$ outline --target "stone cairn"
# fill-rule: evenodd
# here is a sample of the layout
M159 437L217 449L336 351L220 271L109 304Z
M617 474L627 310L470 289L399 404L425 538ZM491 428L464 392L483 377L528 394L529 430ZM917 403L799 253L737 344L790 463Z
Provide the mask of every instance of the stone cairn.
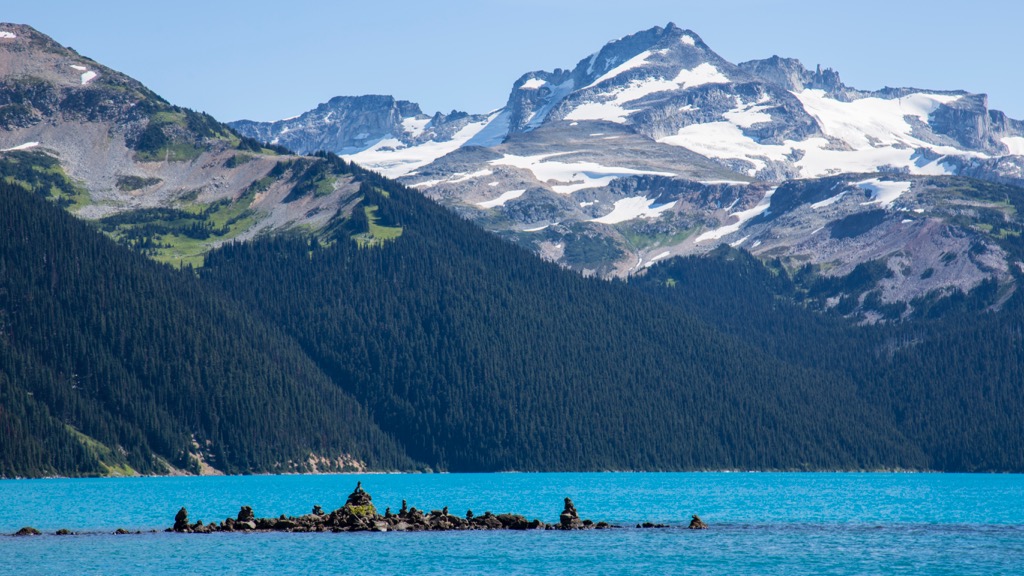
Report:
M519 514L494 514L489 511L477 516L470 510L462 517L451 514L448 507L427 512L410 507L404 499L397 515L387 507L383 515L378 513L370 494L363 489L360 482L347 498L345 505L327 514L319 505L314 506L311 513L299 517L257 518L251 507L243 506L235 518L227 518L223 522L206 524L201 521L190 523L187 510L183 507L176 515L174 524L167 532L191 533L284 531L289 532L354 532L488 530L575 530L604 529L616 527L606 522L596 522L586 519L581 520L574 504L570 498L565 498L564 507L557 524L547 524L537 519L530 520ZM694 515L694 522L700 522L702 528L708 527ZM648 527L665 527L661 525L644 524ZM689 528L696 527L692 521Z

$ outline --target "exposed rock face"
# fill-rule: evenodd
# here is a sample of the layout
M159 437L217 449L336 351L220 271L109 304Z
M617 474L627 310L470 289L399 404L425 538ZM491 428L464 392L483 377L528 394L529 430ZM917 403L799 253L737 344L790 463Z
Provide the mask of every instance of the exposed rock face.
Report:
M241 120L229 124L241 133L262 141L282 145L298 153L305 154L321 151L332 151L343 155L365 149L374 142L390 137L398 138L418 136L411 126L429 123L430 117L423 114L417 104L382 95L342 96L336 97L297 117L273 122L262 122Z
M40 531L32 527L27 526L18 530L14 535L19 537L28 536L36 536L41 535Z
M700 519L698 515L694 514L689 525L689 529L707 529L708 525L704 521Z
M795 59L772 56L771 58L760 60L754 60L738 64L739 68L753 77L765 83L778 86L790 91L801 91L807 89L816 89L835 94L839 94L846 88L840 80L839 73L829 68L823 69L819 65L814 72L807 70L799 60Z

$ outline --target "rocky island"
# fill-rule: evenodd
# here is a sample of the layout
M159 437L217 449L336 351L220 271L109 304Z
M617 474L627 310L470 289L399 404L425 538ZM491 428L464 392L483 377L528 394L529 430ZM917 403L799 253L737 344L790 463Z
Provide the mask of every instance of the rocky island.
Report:
M404 499L399 511L395 514L388 507L382 516L373 504L371 495L363 489L360 482L348 497L345 506L328 513L316 504L310 513L298 517L282 515L276 518L257 518L251 506L243 506L235 518L227 518L219 523L190 522L186 508L182 507L177 514L173 525L167 532L192 533L237 532L355 532L489 530L580 530L617 528L607 522L594 522L588 519L581 519L572 500L566 497L558 524L548 524L538 519L528 520L524 515L509 513L497 514L487 511L481 515L475 515L471 509L461 516L451 514L448 507L428 512L409 507ZM707 528L705 524L695 516L688 528ZM643 527L668 527L646 523Z

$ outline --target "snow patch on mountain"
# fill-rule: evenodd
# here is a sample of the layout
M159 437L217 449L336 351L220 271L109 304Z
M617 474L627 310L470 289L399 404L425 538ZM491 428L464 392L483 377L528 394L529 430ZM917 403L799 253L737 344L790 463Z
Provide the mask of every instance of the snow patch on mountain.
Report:
M647 65L649 58L656 54L664 54L668 51L664 50L655 51L647 50L629 59L624 63L613 68L583 88L584 90L592 88L606 81L614 78L627 71Z
M479 202L476 205L482 208L486 209L503 206L509 201L513 200L522 196L526 191L524 188L519 190L514 190L508 191L500 195L499 197L489 201Z
M490 113L486 126L465 143L464 146L470 146L493 147L501 144L508 135L510 129L511 119L511 112L506 108Z
M772 118L770 114L763 112L773 107L769 104L760 104L746 105L737 97L737 107L723 114L725 118L737 126L744 128L749 128L759 123L764 123L771 122Z
M903 194L909 191L911 187L911 182L887 182L875 178L855 183L857 187L869 193L871 200L867 202L863 202L862 205L867 205L878 204L884 208L888 208Z
M615 224L640 218L652 219L657 217L663 212L672 208L676 202L657 204L657 200L651 199L644 196L637 196L619 200L615 202L612 212L604 216L589 221L606 224Z
M0 39L15 39L17 38L16 34L13 33L8 31L0 31Z
M727 83L731 80L717 68L713 65L709 63L703 63L692 69L684 69L680 71L673 81L678 88L688 89L707 84Z
M98 73L94 71L87 71L81 74L81 84L86 85L97 77Z
M767 211L771 203L771 199L778 188L771 188L765 195L754 207L744 211L734 213L729 216L737 220L732 223L701 234L695 240L696 243L700 243L713 240L718 240L739 230L745 223Z
M407 134L413 138L419 138L424 132L431 119L428 117L410 117L402 119L402 127Z
M461 147L470 141L485 128L497 115L496 113L486 120L468 124L456 133L449 141L430 141L413 146L409 146L397 138L391 137L382 139L368 148L359 152L341 156L346 159L377 171L388 177L395 178L408 174Z
M674 79L669 80L659 77L633 79L627 84L594 96L595 100L581 103L563 117L567 120L577 121L584 120L600 120L625 124L629 115L637 111L637 109L626 109L626 105L656 93L687 89L711 83L724 83L730 80L711 64L703 63L691 70L685 69L679 72ZM625 64L607 74L612 74L627 64ZM589 87L600 83L600 79ZM637 66L630 66L630 70Z
M569 95L573 92L575 85L574 80L570 79L552 88L552 92L548 99L546 104L534 111L527 121L523 129L525 131L532 131L541 125L547 118L551 111Z
M542 79L534 78L530 78L520 86L520 90L528 90L530 89L535 90L544 86L548 83Z
M493 171L488 169L483 169L475 172L458 176L454 178L449 178L448 182L453 184L456 183L466 182L475 179L493 175Z
M560 153L525 156L506 154L489 162L492 166L510 166L530 171L537 180L550 186L551 190L559 194L569 194L586 188L600 188L608 185L614 179L627 176L642 175L675 176L673 173L640 170L620 167L610 167L589 161L565 162L548 160L553 157L579 153L577 152L560 152Z
M838 202L848 194L846 190L836 195L824 200L811 204L810 207L815 210L830 206Z
M39 146L40 142L28 142L26 143L9 148L0 150L0 152L7 152L23 150L30 149Z
M1024 156L1024 137L1018 137L1005 137L1000 140L1007 148L1010 154Z

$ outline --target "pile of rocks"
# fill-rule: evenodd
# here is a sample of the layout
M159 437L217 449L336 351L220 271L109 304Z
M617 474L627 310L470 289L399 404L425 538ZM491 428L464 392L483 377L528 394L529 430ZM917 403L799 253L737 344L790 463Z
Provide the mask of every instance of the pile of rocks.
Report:
M610 523L581 520L571 499L567 498L558 524L547 524L537 519L530 520L519 514L493 514L489 511L477 516L470 510L462 517L450 514L448 508L426 512L408 506L404 499L397 515L387 508L382 516L378 513L370 495L359 484L349 496L344 506L326 514L318 504L310 513L299 517L257 518L251 507L243 506L235 518L227 518L223 522L206 524L201 521L190 523L187 510L183 507L176 515L174 525L166 531L189 533L252 531L325 532L490 530L578 530L611 528Z

